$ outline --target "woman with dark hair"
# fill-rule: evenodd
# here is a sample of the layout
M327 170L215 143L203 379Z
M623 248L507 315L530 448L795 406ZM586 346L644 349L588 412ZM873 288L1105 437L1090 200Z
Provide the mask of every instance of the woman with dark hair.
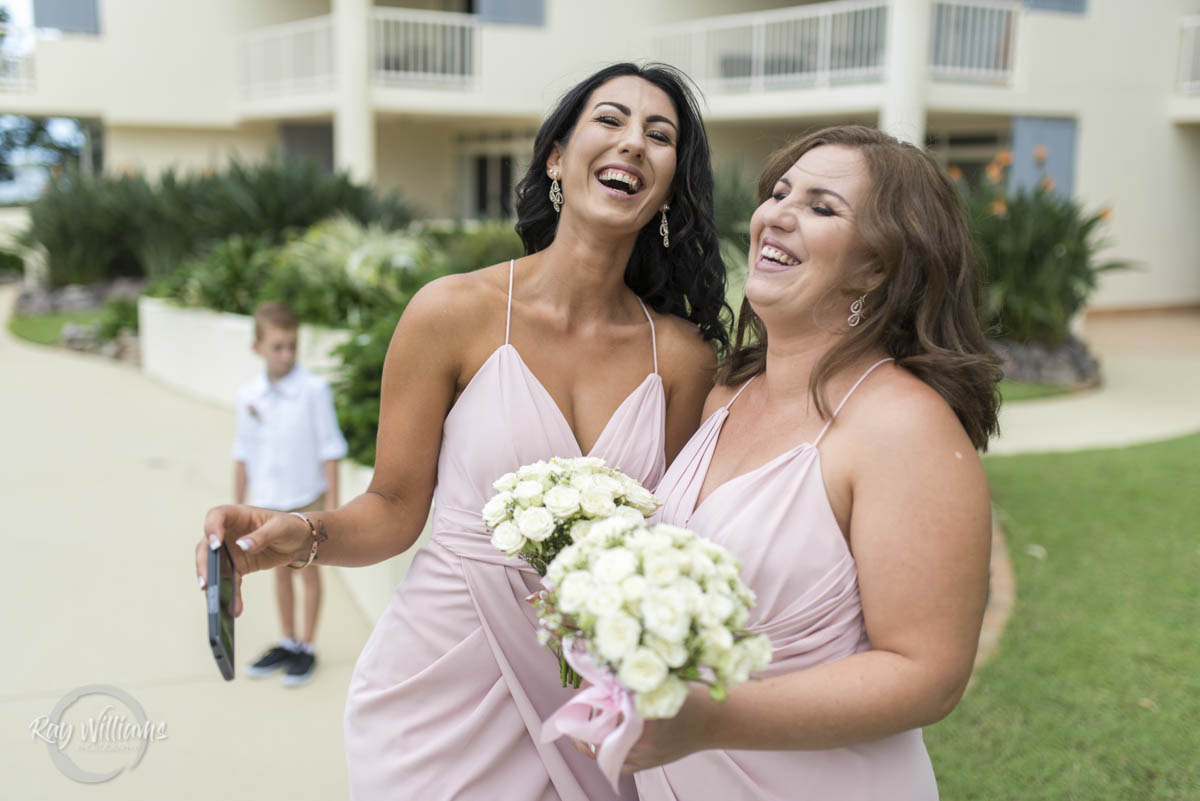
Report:
M557 657L539 645L529 595L540 587L538 575L523 561L506 558L491 543L479 515L500 475L541 459L592 454L652 487L696 428L715 365L714 345L724 349L724 274L712 221L712 180L706 135L685 78L667 66L620 64L600 71L566 93L537 135L533 165L518 187L518 228L528 254L519 260L433 281L412 299L396 329L383 370L377 463L369 491L334 512L308 514L307 520L244 506L218 507L209 511L196 557L202 585L209 540L231 540L239 574L295 562L357 566L380 562L413 546L434 503L431 540L416 555L359 659L349 689L345 730L351 796L356 799L598 799L635 797L632 779L616 795L594 765L568 745L539 743L540 724L574 692L559 687Z
M747 798L927 801L938 793L919 727L938 721L956 705L971 673L985 601L990 547L990 503L979 455L996 429L998 365L985 344L978 317L979 279L962 210L952 187L925 153L871 128L838 126L812 134L773 155L759 183L760 205L752 217L749 271L736 340L705 406L705 421L658 486L662 521L692 528L731 549L744 562L743 578L758 595L748 627L771 637L773 664L717 704L698 688L673 720L650 721L627 761L644 801Z

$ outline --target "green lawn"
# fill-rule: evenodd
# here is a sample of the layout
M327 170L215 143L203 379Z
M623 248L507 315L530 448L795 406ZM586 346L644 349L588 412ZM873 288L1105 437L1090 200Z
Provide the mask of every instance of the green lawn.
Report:
M1021 382L1005 380L1000 382L999 389L1004 402L1015 402L1048 397L1071 393L1072 389L1058 386L1028 382Z
M1195 801L1200 798L1200 520L1200 434L1159 444L1070 454L988 457L987 469L1015 568L1017 605L996 652L983 668L961 704L949 718L925 731L943 800L1045 801Z
M9 329L16 336L38 344L49 345L57 345L62 327L68 322L87 323L99 321L103 313L101 309L88 311L26 316L13 315L9 321Z

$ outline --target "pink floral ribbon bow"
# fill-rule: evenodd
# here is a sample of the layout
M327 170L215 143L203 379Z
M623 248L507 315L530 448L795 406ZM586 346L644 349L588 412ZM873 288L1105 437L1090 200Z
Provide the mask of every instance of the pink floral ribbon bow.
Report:
M567 663L590 685L557 710L543 725L540 740L544 744L565 735L596 746L596 759L601 770L616 792L622 765L643 731L643 721L636 712L633 693L612 674L596 665L584 649L574 649L572 641L568 640L563 643Z

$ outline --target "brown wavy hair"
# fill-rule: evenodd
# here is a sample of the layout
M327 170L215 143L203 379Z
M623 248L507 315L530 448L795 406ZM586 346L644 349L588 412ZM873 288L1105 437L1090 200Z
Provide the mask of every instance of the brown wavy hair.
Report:
M777 182L806 152L823 145L839 145L859 150L867 166L870 186L855 216L855 233L869 260L867 266L883 279L875 286L861 286L862 279L851 275L836 289L851 297L867 292L866 317L820 359L811 376L810 389L820 416L829 417L824 391L830 377L875 349L882 349L899 364L937 391L953 409L975 447L985 451L989 438L998 432L998 382L1002 375L999 362L986 343L979 316L981 276L961 201L952 185L932 159L920 149L865 126L837 126L811 133L776 151L768 160L758 182L758 202L765 202ZM741 308L732 349L717 371L717 383L734 386L766 370L767 330L746 299Z

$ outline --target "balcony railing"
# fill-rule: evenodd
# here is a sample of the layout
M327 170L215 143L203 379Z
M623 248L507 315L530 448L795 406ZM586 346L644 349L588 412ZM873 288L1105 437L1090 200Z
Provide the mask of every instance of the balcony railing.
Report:
M258 29L244 36L241 45L243 94L248 99L300 95L332 91L335 87L336 67L332 20L330 15Z
M937 79L964 82L1007 83L1011 80L1020 8L1020 2L996 0L954 0L934 3L930 45L930 74Z
M378 85L415 84L419 85L438 84L466 85L474 80L478 60L476 54L479 41L478 22L473 15L455 13L383 8L375 8L372 13L372 72Z
M29 90L34 87L34 64L33 55L34 39L32 31L0 24L0 91L20 91Z
M765 12L731 15L677 24L664 29L654 40L659 59L677 66L710 91L760 91L769 87L817 86L878 80L883 73L886 32L887 2L880 0L840 0L832 2Z
M1182 35L1179 71L1179 91L1184 94L1200 94L1200 16L1185 17L1181 23Z

